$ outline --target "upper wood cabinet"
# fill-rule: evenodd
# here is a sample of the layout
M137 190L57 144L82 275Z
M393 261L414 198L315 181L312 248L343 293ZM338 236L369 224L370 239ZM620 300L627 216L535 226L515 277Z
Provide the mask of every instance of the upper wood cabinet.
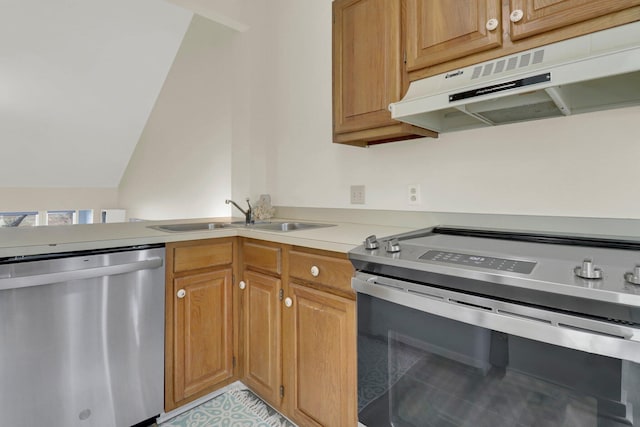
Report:
M429 1L413 0L407 0L407 12L406 16L407 34L407 69L411 71L501 46L502 42L501 19L501 0L433 0Z
M517 40L552 30L614 13L640 4L639 0L615 0L611 1L595 0L511 0L510 33L511 40Z
M406 0L405 26L407 51L407 68L411 81L449 71L492 59L635 21L640 20L640 0Z
M407 83L402 56L401 7L401 0L336 0L333 4L333 130L334 142L362 146L378 143L427 136L437 136L436 133L393 120L388 109L388 105L401 99L407 87Z

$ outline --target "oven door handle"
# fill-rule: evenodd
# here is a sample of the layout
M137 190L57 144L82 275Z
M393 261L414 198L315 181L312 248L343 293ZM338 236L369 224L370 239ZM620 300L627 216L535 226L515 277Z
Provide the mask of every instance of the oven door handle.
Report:
M352 280L352 287L360 294L364 294L434 315L521 337L577 350L640 363L640 333L637 329L561 313L470 295L392 279L378 277L359 272Z

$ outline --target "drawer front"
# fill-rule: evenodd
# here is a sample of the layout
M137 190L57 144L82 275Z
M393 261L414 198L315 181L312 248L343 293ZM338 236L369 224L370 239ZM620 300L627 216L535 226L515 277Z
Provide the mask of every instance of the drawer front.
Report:
M174 272L179 272L219 266L228 265L233 262L233 241L224 241L226 242L209 243L183 246L174 248Z
M242 249L244 267L252 267L262 271L269 272L275 274L280 275L282 270L282 248L275 246L271 246L249 241L244 241Z
M327 256L296 251L290 251L289 273L291 277L333 288L344 292L353 293L351 286L351 278L354 272L352 264L348 260Z

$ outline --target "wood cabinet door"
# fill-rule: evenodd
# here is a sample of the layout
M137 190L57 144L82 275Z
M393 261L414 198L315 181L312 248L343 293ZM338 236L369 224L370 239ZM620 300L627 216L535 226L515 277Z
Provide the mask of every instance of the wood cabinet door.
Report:
M471 54L502 46L501 0L406 0L406 21L407 69L411 71L461 58ZM487 29L490 20L496 27L491 30Z
M401 15L400 0L335 0L333 4L333 87L334 133L348 132L373 128L398 123L391 118L387 105L398 100L402 97L402 79L403 66L401 56Z
M244 362L244 383L277 408L280 403L280 387L282 383L281 336L281 305L279 299L279 294L281 287L281 281L277 278L245 270L243 279L246 285L242 296L243 306Z
M231 377L233 372L232 285L232 269L224 269L218 271L196 274L174 279L173 293L174 301L174 401L178 402Z
M286 342L285 358L289 378L286 394L289 401L289 414L295 422L301 426L357 426L356 324L355 301L293 283L289 283L289 293L292 300L290 307L285 308Z
M510 23L510 39L516 40L535 35L548 31L578 23L640 5L640 0L613 0L609 1L597 0L510 0L510 13L521 11L522 19Z

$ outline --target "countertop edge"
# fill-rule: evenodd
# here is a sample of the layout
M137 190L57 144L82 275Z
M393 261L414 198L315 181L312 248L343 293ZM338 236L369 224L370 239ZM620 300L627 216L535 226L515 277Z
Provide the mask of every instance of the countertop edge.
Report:
M315 229L290 231L286 232L249 229L242 227L200 231L178 232L166 232L150 228L151 226L192 222L205 222L228 221L230 218L201 218L195 219L135 222L125 223L37 227L26 229L0 229L0 258L5 258L35 255L142 245L238 236L342 253L346 253L358 245L370 234L376 234L380 237L406 232L416 228L330 222L331 226ZM287 221L279 218L273 221Z

